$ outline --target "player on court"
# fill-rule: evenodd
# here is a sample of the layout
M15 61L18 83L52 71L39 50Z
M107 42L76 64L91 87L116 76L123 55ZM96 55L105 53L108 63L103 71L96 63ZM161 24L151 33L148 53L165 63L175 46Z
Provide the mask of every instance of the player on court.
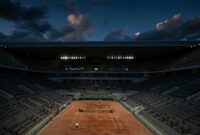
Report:
M75 125L77 129L79 127L79 123L77 123Z

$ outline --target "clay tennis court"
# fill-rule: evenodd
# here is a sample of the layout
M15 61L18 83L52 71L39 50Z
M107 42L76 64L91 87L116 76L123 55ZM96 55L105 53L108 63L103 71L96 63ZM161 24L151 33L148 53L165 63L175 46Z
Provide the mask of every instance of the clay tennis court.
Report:
M110 101L74 101L59 115L47 126L38 134L41 135L152 135L151 131L150 131L139 121L129 112L118 102ZM76 123L80 123L78 128L75 127ZM80 112L79 110L80 108L84 110L86 111ZM112 108L112 112L108 111Z

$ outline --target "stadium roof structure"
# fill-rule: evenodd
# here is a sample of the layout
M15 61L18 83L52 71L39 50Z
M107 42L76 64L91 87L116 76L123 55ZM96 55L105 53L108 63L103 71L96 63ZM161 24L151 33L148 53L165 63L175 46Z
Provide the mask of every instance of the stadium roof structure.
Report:
M96 42L6 42L0 43L1 46L7 50L15 54L23 56L27 56L47 58L58 58L58 56L67 54L69 55L80 54L89 57L104 57L110 55L132 55L136 57L137 58L143 58L162 57L175 55L190 51L200 46L200 41L148 41L126 42L99 42L94 41Z
M76 42L0 42L1 47L2 46L13 47L71 47L78 46L76 47L84 46L88 47L93 46L162 46L182 46L195 45L200 44L200 41L162 41L155 40L151 41L118 41L114 42L100 41L94 41Z

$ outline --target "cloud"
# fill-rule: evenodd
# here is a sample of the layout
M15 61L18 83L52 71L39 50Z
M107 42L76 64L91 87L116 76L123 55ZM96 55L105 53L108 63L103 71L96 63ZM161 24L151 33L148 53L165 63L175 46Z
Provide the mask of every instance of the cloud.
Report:
M195 40L199 39L200 27L200 17L196 17L192 19L185 21L184 21L181 13L177 13L179 14L175 14L171 19L160 22L159 22L156 24L155 29L140 33L140 35L136 37L136 36L132 39L135 40Z
M132 34L134 35L127 35L127 31L123 29L121 29L111 32L105 36L104 40L107 41L129 41L148 40L199 40L200 38L200 16L186 21L184 21L183 16L181 13L177 13L169 19L156 23L154 29L143 32L137 32Z
M35 41L33 42L38 41L46 41L44 40L44 36L43 34L39 34L39 35L35 33L29 31L23 30L16 30L10 35L6 35L2 33L0 33L0 41L6 42L4 41L15 42L26 42L26 41L28 42Z
M125 41L130 40L130 38L127 34L127 29L123 28L112 32L105 36L104 41Z
M79 31L89 31L91 27L91 24L87 16L83 14L71 14L67 16L67 19L71 26L75 28Z
M79 6L86 4L92 6L105 6L109 4L104 1L100 0L86 0L82 1L74 0L66 0L67 6L71 9L66 18L67 23L64 25L58 28L53 27L48 21L48 17L47 13L48 9L47 7L42 5L38 6L34 6L28 7L22 6L20 0L0 0L0 17L11 22L15 23L15 29L12 34L8 35L0 32L0 41L86 41L89 36L93 33L93 25L86 14L81 13L77 10ZM105 36L104 41L127 41L150 40L200 40L200 16L189 20L185 21L182 14L178 13L170 18L160 22L156 23L154 29L143 32L137 32L130 35L127 33L127 29L123 28L113 31L109 33Z
M30 31L24 30L15 30L11 36L9 36L9 40L11 41L15 40L17 42L32 41L44 41L44 39L43 34L39 34L38 36L38 33L34 33Z
M82 15L76 16L78 15L72 14L71 14L67 16L67 19L71 25L77 26L80 25L81 21L83 17Z
M19 21L21 18L21 14L23 14L23 8L22 10L20 1L14 0L1 0L0 5L0 14L1 18L3 18L7 20L14 21Z
M93 30L92 25L87 16L83 14L72 14L68 15L67 19L69 22L69 26L67 27L72 27L70 28L74 30L66 34L66 36L68 40L73 40L71 41L77 40L82 41L80 40L85 40L85 36L89 35Z
M10 21L19 22L23 20L24 21L42 19L46 18L46 14L47 8L46 6L42 6L28 7L23 7L21 4L20 0L1 0L0 5L0 17Z
M28 30L35 33L43 33L52 29L52 27L48 22L47 20L31 20L27 21L23 21L19 22L16 23L16 27L19 29L26 30Z
M141 33L139 32L135 32L137 33L134 33L133 37L135 38L139 37Z
M10 21L14 23L16 28L11 35L6 35L6 37L1 37L0 40L8 40L17 41L23 39L26 41L28 41L31 39L36 39L36 41L40 40L42 41L42 35L46 32L51 30L53 28L52 27L47 20L47 8L44 6L40 6L26 7L22 6L20 0L1 0L0 5L0 17L6 20Z
M7 40L7 36L1 32L0 33L0 41L2 39Z
M186 38L191 35L195 35L200 33L200 16L198 17L196 17L190 20L185 22L174 30L174 33L172 33L173 35L180 39Z
M55 29L48 33L51 40L52 39L56 39L58 41L85 41L87 36L91 33L92 33L93 29L93 25L92 24L86 15L82 14L70 14L67 16L67 20L69 23L58 29Z
M156 29L159 30L165 30L169 31L172 30L179 25L182 19L182 14L180 13L176 14L172 17L172 19L171 20L167 20L160 22L156 24Z
M75 14L75 13L67 15L67 20L69 23L59 28L55 28L50 24L49 24L47 16L47 11L48 9L44 6L25 7L21 5L20 0L1 0L0 5L0 17L6 20L13 22L15 25L15 29L12 34L8 35L6 35L2 33L0 33L0 41L79 41L86 40L85 37L92 32L92 24L89 20L86 14ZM70 1L73 2L73 0Z
M192 34L185 37L183 40L200 40L200 33L195 33L197 34Z

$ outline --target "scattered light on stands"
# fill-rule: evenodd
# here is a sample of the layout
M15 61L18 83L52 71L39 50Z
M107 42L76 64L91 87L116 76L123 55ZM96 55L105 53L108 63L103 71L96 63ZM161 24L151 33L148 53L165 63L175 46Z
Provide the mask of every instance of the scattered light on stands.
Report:
M98 68L94 68L95 72L96 71L100 70Z
M200 45L200 42L199 44L191 45L190 44L190 48L192 48L196 47Z

